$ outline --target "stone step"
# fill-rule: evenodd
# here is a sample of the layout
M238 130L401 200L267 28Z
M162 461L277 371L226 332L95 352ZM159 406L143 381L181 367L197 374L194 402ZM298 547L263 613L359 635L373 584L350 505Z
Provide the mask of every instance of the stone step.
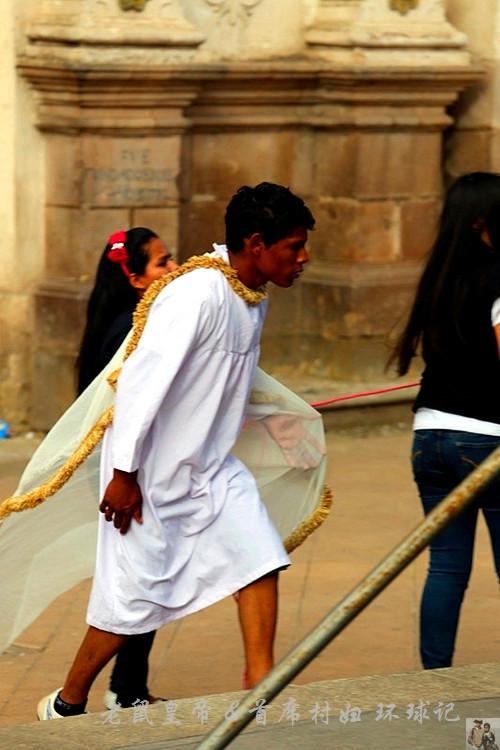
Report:
M475 717L489 721L494 732L500 736L500 663L487 663L446 669L321 681L299 686L290 686L277 696L260 718L260 723L253 722L230 746L242 750L288 750L292 747L304 750L368 750L455 750L466 745L466 732ZM0 750L166 750L172 748L194 749L208 731L213 728L244 694L240 691L189 698L165 703L111 712L94 713L61 721L39 722L0 729Z

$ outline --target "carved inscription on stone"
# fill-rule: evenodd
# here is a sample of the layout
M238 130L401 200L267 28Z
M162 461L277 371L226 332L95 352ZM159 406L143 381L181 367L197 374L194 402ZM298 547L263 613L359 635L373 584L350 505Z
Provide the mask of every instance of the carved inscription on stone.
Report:
M84 201L90 205L99 206L160 206L176 199L176 192L173 169L159 161L154 149L148 146L140 147L132 145L122 147L116 150L115 157L110 165L106 164L93 167L87 167L84 172Z

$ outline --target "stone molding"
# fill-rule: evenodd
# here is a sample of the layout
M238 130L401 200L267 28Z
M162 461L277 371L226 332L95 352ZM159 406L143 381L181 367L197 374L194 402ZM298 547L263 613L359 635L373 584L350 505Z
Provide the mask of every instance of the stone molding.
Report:
M413 261L409 262L377 263L327 263L316 260L306 269L304 281L309 284L355 288L362 287L373 287L379 289L387 285L395 283L413 285L419 276L422 268L422 263Z
M42 131L58 133L101 132L116 135L160 135L185 132L189 123L184 113L196 95L197 87L196 80L159 73L155 70L142 72L73 70L58 66L33 65L31 60L27 61L19 60L18 68L23 77L27 79L38 95L36 126ZM125 110L127 117L122 116Z
M19 57L18 70L38 94L37 126L41 131L58 133L101 132L116 134L151 134L181 133L190 128L209 131L306 126L314 129L354 127L358 129L390 128L440 129L452 123L445 110L456 98L459 92L480 78L483 69L472 66L456 66L431 72L424 69L364 70L360 68L336 70L317 62L229 63L225 65L205 64L136 68L132 70L76 68L31 57ZM119 110L128 112L126 118L116 116Z
M166 2L151 2L150 15L145 12L131 14L120 8L117 0L55 0L45 0L26 30L26 36L32 46L50 48L59 45L83 45L87 47L119 47L126 46L196 49L204 40L204 34L187 20L182 11L177 0L170 0ZM85 50L78 49L79 56L84 56Z
M82 301L86 303L92 287L92 277L83 280L72 277L66 277L48 277L44 278L37 283L33 290L35 296L52 298L71 299Z
M240 65L228 66L224 76L214 76L208 66L200 76L203 84L190 112L193 129L205 129L230 130L240 128L303 126L315 129L374 128L396 127L441 129L452 123L445 110L465 87L478 80L482 73L481 69L468 66L431 72L423 70L365 70L358 68L338 70L316 64L275 63L261 66L254 64L246 66Z
M373 2L369 0L318 0L315 18L305 32L305 40L311 54L346 64L357 63L367 66L393 63L415 67L415 50L426 51L419 58L418 64L430 66L447 61L465 64L471 59L466 49L467 37L456 29L447 21L442 0L421 0L403 14L388 2Z

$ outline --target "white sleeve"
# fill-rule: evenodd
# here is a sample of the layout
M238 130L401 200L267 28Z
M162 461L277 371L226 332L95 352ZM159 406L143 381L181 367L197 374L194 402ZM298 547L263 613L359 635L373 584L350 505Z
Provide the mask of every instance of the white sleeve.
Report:
M179 284L180 280L162 292L150 310L144 331L137 347L124 364L118 382L113 422L112 461L113 468L131 472L138 468L142 444L172 382L191 352L206 335L211 323L209 310L211 306L209 296L203 293L195 295L187 293L185 284Z
M500 298L498 298L493 304L491 314L491 318L493 327L500 325Z

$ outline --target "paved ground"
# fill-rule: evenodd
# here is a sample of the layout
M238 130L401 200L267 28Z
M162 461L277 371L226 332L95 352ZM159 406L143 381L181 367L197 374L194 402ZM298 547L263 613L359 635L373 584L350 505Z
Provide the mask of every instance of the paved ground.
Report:
M383 428L369 435L360 428L353 434L338 434L334 414L329 420L329 481L336 499L329 519L293 556L294 565L282 576L277 656L282 656L420 520L420 508L409 472L408 457L411 436L408 427ZM347 628L295 681L298 685L316 681L418 670L417 641L418 604L425 571L425 553ZM150 687L153 693L177 699L239 690L242 667L241 648L234 601L228 600L166 628L157 636L151 660ZM0 726L32 722L37 698L61 684L84 631L84 614L88 587L86 583L59 598L19 639L9 652L0 656ZM473 576L463 611L455 665L500 661L500 604L485 527L480 522ZM12 492L21 469L34 446L34 441L20 437L0 442L0 496ZM108 674L104 673L94 687L89 705L90 711L100 711Z

